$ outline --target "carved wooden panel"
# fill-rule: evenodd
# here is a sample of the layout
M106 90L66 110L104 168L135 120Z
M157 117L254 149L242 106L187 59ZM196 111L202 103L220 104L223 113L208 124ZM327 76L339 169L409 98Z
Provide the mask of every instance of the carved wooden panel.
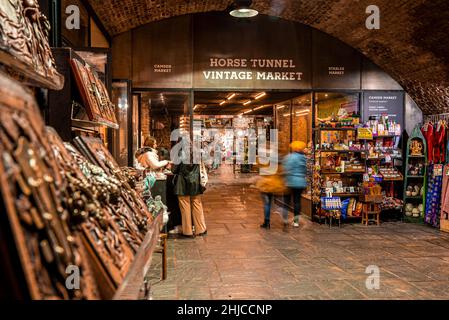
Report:
M2 233L9 235L6 256L2 254L1 264L14 257L18 257L17 267L10 276L12 285L20 289L20 298L43 299L94 299L99 297L85 251L81 245L79 234L76 228L76 217L68 209L63 199L67 199L64 177L59 172L46 135L44 124L34 98L22 86L0 73L0 217ZM70 287L67 281L69 275L77 273L80 281L78 289L75 280Z
M48 40L50 25L47 19L41 12L37 0L2 0L0 3L0 62L8 67L14 74L25 77L30 84L58 90L62 88L64 79L57 71Z

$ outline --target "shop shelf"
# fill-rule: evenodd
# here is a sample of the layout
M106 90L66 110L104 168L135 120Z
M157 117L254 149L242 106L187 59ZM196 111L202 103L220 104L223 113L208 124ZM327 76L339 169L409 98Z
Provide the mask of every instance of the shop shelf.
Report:
M416 223L424 223L424 218L423 216L417 217L409 217L404 215L403 219L405 222Z
M338 128L327 127L325 128L316 128L313 130L320 131L355 131L358 129L356 128L351 128L347 127L349 128L342 127Z
M412 158L424 158L427 156L423 155L410 155L407 157Z
M343 172L329 171L321 171L321 174L333 174L348 175L352 175L363 174L367 171L347 171Z
M391 182L397 181L401 181L405 180L401 177L402 178L383 178L383 182Z
M316 151L319 151L324 153L328 152L329 153L365 153L365 150L332 150L320 149L316 149Z
M361 196L361 193L332 193L332 196L335 197L357 197ZM321 193L324 195L327 193L323 192Z
M389 138L398 137L401 135L376 135L378 136L373 136L373 138Z
M102 119L97 120L99 121L93 121L77 119L72 119L72 127L87 128L95 128L103 126L108 127L114 129L118 129L119 125L109 121Z
M405 199L414 200L423 200L423 196L405 196Z
M422 178L420 179L425 178L425 176L421 176L420 174L420 176L414 175L407 175L407 178Z

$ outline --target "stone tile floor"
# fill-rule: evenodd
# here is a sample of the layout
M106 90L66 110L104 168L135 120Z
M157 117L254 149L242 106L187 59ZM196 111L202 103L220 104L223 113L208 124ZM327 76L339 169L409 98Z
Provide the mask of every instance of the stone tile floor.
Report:
M170 239L168 245L168 280L160 281L161 260L159 255L155 256L148 276L152 283L152 299L449 299L449 235L427 226L395 222L384 223L380 226L363 226L359 224L343 224L341 229L317 224L302 217L299 229L291 228L288 233L284 233L281 226L280 209L275 205L273 209L271 230L259 229L262 218L262 202L259 192L248 184L211 184L203 198L203 202L208 228L208 236L191 239ZM371 265L378 266L380 271L380 289L368 290L366 286L366 268Z

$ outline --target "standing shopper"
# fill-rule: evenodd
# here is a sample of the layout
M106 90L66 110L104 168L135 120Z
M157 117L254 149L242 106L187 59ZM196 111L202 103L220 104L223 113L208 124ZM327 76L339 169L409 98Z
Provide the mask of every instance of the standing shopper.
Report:
M151 170L157 170L167 166L170 162L166 160L159 161L158 153L156 149L157 147L157 143L155 138L149 135L144 139L144 147L138 150L135 156L138 162L143 168Z
M289 205L292 197L293 198L294 216L293 227L299 227L299 216L301 209L301 195L303 190L307 187L306 176L307 172L306 165L306 158L304 154L304 150L306 147L306 143L299 141L295 141L291 143L291 153L286 156L283 161L284 176L286 185L290 190L290 194L286 194L284 197L285 204ZM288 224L288 208L284 207L284 227L287 228Z
M183 235L189 237L194 237L192 226L192 219L196 235L202 236L207 234L206 226L201 199L201 195L204 191L204 187L201 185L200 170L200 165L196 164L187 164L181 163L173 168L173 173L176 175L174 185L174 192L178 197L182 218L182 227Z

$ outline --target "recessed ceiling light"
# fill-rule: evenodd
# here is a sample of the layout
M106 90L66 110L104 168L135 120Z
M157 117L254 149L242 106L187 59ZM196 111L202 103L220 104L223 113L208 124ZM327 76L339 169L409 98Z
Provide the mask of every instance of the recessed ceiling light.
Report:
M247 105L251 103L251 100L249 100L245 102L244 101L243 105Z
M252 5L252 0L236 0L231 6L229 13L231 16L239 18L249 18L258 15L258 11L249 7Z
M236 93L234 93L230 94L227 98L227 100L230 100L236 96Z
M224 101L220 102L219 106L220 104L220 106L226 103L226 100L222 100Z
M261 98L262 97L266 95L266 93L264 92L262 92L257 95L255 97L256 100Z

